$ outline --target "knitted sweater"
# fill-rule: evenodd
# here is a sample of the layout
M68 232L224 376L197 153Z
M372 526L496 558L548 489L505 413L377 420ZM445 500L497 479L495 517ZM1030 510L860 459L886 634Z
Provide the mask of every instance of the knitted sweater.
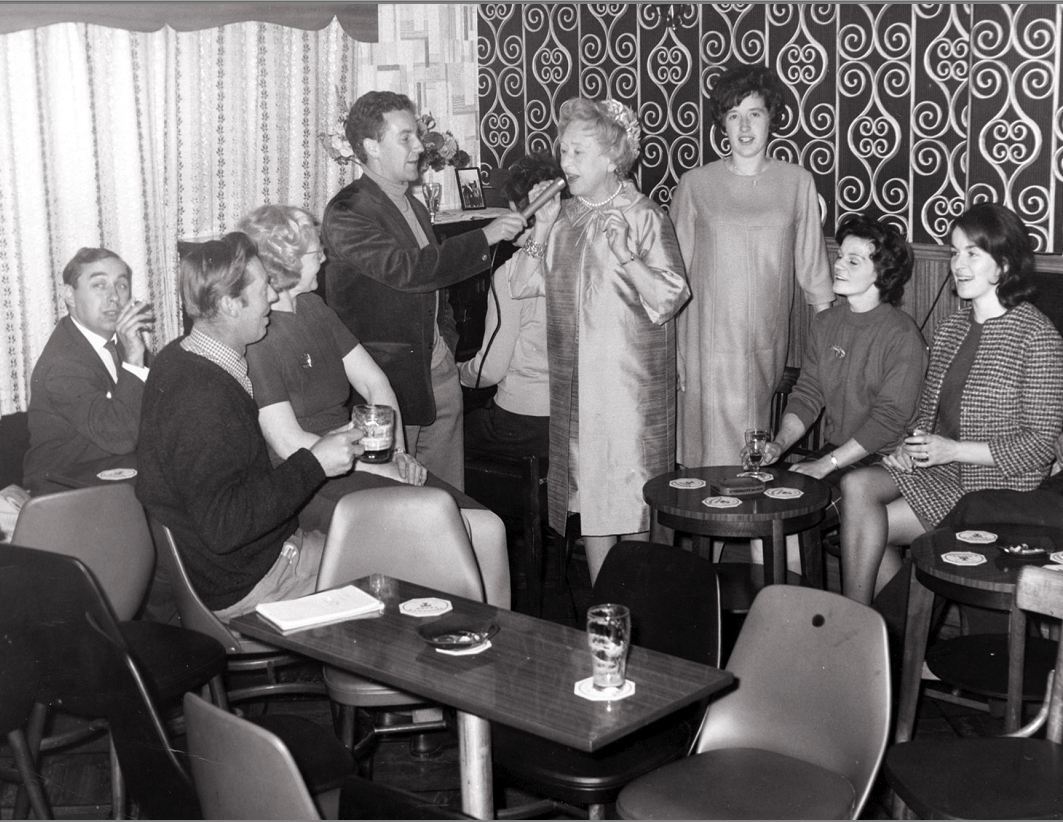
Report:
M919 516L932 525L939 522L964 493L989 488L1032 490L1044 479L1054 457L1054 443L1063 428L1063 341L1050 321L1031 303L1022 303L999 317L984 322L981 340L963 391L960 407L961 440L987 443L995 465L949 464L917 469L909 474L890 470L904 497ZM973 321L970 308L952 314L935 333L927 375L914 424L934 432L943 380Z
M236 603L255 586L277 559L284 542L296 529L296 514L326 477L315 456L303 448L275 468L270 463L267 446L258 424L258 410L252 398L229 374L207 359L180 348L178 339L167 346L158 356L145 387L138 446L137 495L150 514L171 529L193 584L207 606L216 611Z

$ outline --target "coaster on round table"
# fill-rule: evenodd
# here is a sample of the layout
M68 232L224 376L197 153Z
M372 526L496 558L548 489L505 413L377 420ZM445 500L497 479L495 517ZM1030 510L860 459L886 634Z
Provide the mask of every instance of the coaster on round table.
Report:
M804 492L799 489L790 487L778 487L763 491L765 496L775 499L795 499L803 496Z
M115 468L101 471L96 475L99 479L111 481L130 479L137 476L137 470L132 468Z
M742 504L741 500L735 497L729 496L714 496L703 499L702 503L706 506L716 508L730 508L738 506Z
M1049 557L1052 563L1063 564L1063 551L1057 551L1050 554Z
M987 559L985 555L979 553L967 551L955 551L942 554L941 558L945 563L961 566L977 566L986 563Z
M997 540L998 535L991 532L979 530L965 530L956 533L956 539L960 541L972 544L991 544Z
M616 688L595 689L592 676L578 681L574 685L574 693L580 697L592 701L614 701L626 698L634 694L636 689L636 683L630 679L626 679L623 685Z
M437 598L417 598L401 603L399 607L400 612L406 615L423 618L439 616L452 610L452 605L449 601Z
M697 478L688 477L686 478L677 478L670 481L669 486L676 489L687 490L699 489L705 487L707 481Z

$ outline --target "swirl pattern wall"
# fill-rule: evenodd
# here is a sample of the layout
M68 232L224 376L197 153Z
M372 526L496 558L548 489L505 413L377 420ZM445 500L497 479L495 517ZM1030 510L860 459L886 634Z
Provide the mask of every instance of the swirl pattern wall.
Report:
M506 167L528 151L553 148L559 104L571 96L615 97L637 109L644 131L643 153L635 174L642 190L666 207L681 174L727 153L726 138L708 122L707 103L716 76L733 62L771 65L789 87L786 116L769 149L773 156L799 163L815 175L828 230L847 213L866 210L888 216L916 242L943 242L950 220L972 200L1000 200L1023 215L1043 253L1063 250L1059 218L1063 193L1063 118L1060 35L1063 4L657 4L595 3L591 4L486 4L479 6L480 165L485 169Z

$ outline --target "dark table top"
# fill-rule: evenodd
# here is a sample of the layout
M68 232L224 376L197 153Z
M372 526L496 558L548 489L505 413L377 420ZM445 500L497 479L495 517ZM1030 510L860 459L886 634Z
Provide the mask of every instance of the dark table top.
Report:
M823 481L774 466L760 469L773 475L773 480L765 483L767 489L778 487L796 488L804 493L801 497L790 499L773 499L761 493L739 497L741 504L731 508L712 508L703 504L703 500L717 494L711 487L714 482L734 477L743 470L740 466L710 466L683 469L654 477L644 485L643 494L645 501L660 513L685 520L692 524L700 523L710 526L715 524L732 525L769 523L777 519L790 520L817 513L823 510L830 501L830 486ZM669 483L678 478L693 478L705 480L706 486L696 489L672 488Z
M636 693L621 701L593 702L574 695L574 683L591 675L591 657L583 631L384 577L386 611L376 618L358 619L282 635L253 613L237 618L229 624L239 632L495 722L499 722L586 751L593 751L730 684L734 678L728 672L639 647L631 647L627 672L636 685ZM400 602L427 596L439 596L453 602L453 612L435 619L459 619L475 627L495 623L501 629L491 640L493 647L476 656L449 656L435 651L417 632L417 628L434 621L400 614ZM354 583L370 591L368 577Z
M1063 530L1044 526L1030 526L988 523L976 529L998 534L998 540L989 544L973 544L959 540L953 529L936 529L920 536L911 544L911 554L917 573L925 583L927 577L975 591L1013 595L1019 571L1025 564L1044 565L1052 563L1048 554L1063 549ZM1036 542L1044 541L1047 545L1046 553L1030 559L1008 556L999 546ZM988 561L978 566L959 566L944 562L941 555L954 551L966 551L982 554Z

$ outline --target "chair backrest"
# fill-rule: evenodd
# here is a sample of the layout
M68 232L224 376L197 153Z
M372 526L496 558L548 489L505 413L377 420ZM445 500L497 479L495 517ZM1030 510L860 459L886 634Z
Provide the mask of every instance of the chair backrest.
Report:
M373 573L383 574L477 601L484 601L484 587L478 564L457 505L446 491L430 487L401 486L361 490L347 495L337 504L326 540L318 581L318 589L330 588Z
M720 660L720 605L717 575L712 562L694 553L668 546L645 542L624 541L616 544L608 553L593 587L592 598L594 603L616 602L625 605L631 610L633 644L717 667Z
M188 755L197 795L206 819L318 819L320 814L289 750L281 740L271 732L209 703L192 693L184 696L184 714L187 725Z
M200 818L200 811L190 779L173 753L152 700L148 686L131 657L100 586L81 560L59 554L14 546L3 546L0 556L0 635L9 646L31 648L40 670L38 701L60 703L64 710L80 716L107 719L129 793L147 818Z
M150 518L150 527L153 534L159 562L171 586L181 620L182 627L198 631L215 639L224 646L228 654L241 653L241 643L235 634L209 609L196 592L185 568L171 530L154 518Z
M22 546L61 553L81 559L96 576L119 620L130 620L140 607L147 591L155 564L155 552L144 511L131 486L123 482L70 490L34 497L26 502L19 515L11 541Z
M738 686L709 705L693 751L742 747L769 750L805 760L848 777L855 790L853 819L862 809L882 759L889 732L891 692L887 634L883 618L872 609L833 593L790 585L775 585L764 588L753 601L727 665Z
M1063 574L1040 567L1026 566L1021 569L1018 578L1016 592L1016 603L1019 608L1057 619L1063 619ZM1063 743L1063 642L1058 642L1057 652L1049 702L1049 709L1046 728L1046 738L1056 743Z

